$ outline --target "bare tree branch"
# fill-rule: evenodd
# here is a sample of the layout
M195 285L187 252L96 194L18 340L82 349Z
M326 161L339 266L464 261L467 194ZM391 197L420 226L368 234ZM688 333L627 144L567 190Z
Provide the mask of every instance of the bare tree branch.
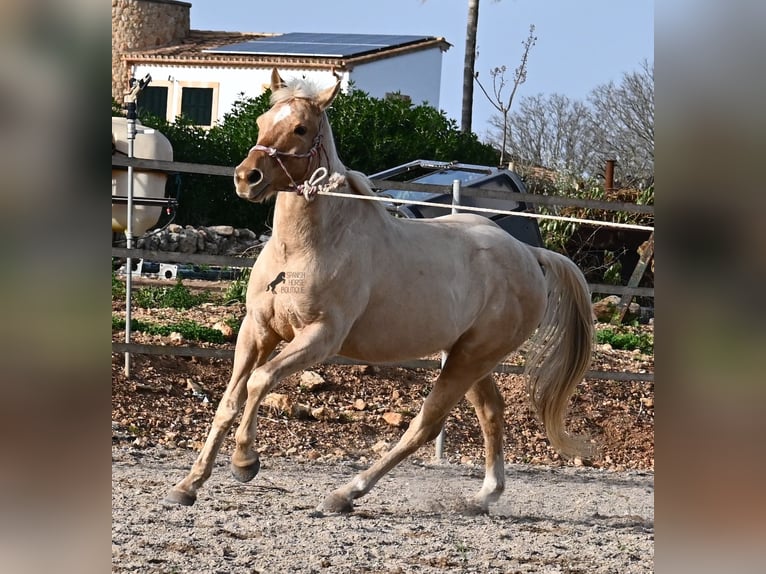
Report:
M505 65L493 69L489 72L493 82L493 97L489 94L479 79L479 72L474 73L475 80L490 103L501 113L503 120L502 138L500 164L504 164L506 160L507 134L509 125L508 120L510 109L519 86L525 82L527 77L527 67L530 50L535 44L538 38L534 35L535 25L530 25L528 37L522 42L523 52L519 66L515 69L513 87L506 102L503 98L502 92L506 85L505 76L507 69Z
M625 184L640 185L653 180L654 162L654 103L653 64L643 61L639 70L625 75L618 84L611 82L598 86L592 90L586 102L572 100L561 94L538 95L521 99L515 113L505 116L501 107L496 106L500 114L492 117L490 123L496 130L489 140L496 145L502 145L517 162L548 167L567 175L592 176L602 174L606 159L617 159L619 167L618 171Z

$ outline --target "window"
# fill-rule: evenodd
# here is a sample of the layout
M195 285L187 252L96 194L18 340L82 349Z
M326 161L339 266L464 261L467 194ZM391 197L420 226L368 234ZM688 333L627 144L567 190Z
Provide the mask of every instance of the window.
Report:
M152 86L150 85L142 90L139 94L137 104L139 112L147 112L159 117L165 119L167 115L168 103L168 86Z
M213 88L183 87L181 97L181 115L189 119L196 125L208 126L212 124L213 100L214 92Z

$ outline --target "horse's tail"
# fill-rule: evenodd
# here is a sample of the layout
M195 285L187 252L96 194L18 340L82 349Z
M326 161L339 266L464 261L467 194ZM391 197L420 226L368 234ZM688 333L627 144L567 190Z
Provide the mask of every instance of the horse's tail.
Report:
M544 424L551 445L564 457L589 456L593 451L585 437L573 436L566 431L565 422L569 400L576 387L582 380L590 364L594 338L593 314L588 286L582 273L574 263L562 255L542 249L533 249L534 254L545 272L548 293L546 310L537 331L531 340L530 350L526 359L527 390L532 406Z

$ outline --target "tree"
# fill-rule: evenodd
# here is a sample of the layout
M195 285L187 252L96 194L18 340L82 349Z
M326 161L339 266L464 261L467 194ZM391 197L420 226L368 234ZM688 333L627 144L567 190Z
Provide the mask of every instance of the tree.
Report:
M592 128L599 161L602 165L606 159L617 159L621 176L633 184L652 179L654 170L654 64L645 60L641 64L639 70L625 74L617 85L612 82L599 86L592 91L588 98L592 108Z
M640 70L625 74L619 83L610 82L593 88L586 101L573 100L561 94L539 95L523 98L507 122L502 115L494 115L490 123L497 129L490 138L518 162L555 169L564 175L590 177L602 174L607 159L617 159L620 178L625 185L644 187L652 182L654 166L654 132L653 65L643 61Z
M489 94L479 79L479 73L475 71L474 78L484 94L490 102L502 115L502 140L500 160L501 165L505 163L505 154L508 131L508 115L518 88L522 84L527 80L527 67L529 52L536 42L537 38L534 34L535 26L530 24L529 35L526 40L522 42L523 50L520 64L514 72L514 78L513 87L507 101L503 100L502 92L506 85L505 79L506 65L495 68L489 72L493 81L493 97Z
M461 131L465 133L471 133L472 127L473 88L476 53L476 41L478 24L479 8L479 0L469 0L468 5L468 11L464 60L463 87L462 102L461 125Z
M590 111L585 103L571 99L564 95L555 93L547 96L541 94L521 99L514 114L506 121L504 117L496 115L490 120L490 124L497 129L497 133L506 136L503 142L492 140L519 163L547 167L568 175L582 175L590 168L594 156L592 139Z
M497 162L497 153L490 145L481 143L473 133L460 131L455 121L447 117L445 113L427 104L413 105L404 99L395 97L380 99L374 98L359 90L353 90L347 94L339 94L328 112L341 159L350 167L369 174L420 158L492 165Z

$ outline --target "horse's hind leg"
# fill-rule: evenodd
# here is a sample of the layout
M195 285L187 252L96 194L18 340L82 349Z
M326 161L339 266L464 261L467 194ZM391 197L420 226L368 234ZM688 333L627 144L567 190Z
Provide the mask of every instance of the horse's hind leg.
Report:
M476 412L484 436L485 446L485 477L482 487L473 499L484 510L499 498L503 491L505 486L503 445L504 425L504 402L492 375L488 375L476 382L466 394L466 398L470 401Z
M232 375L216 410L209 434L203 447L187 476L173 487L165 498L166 502L191 506L195 502L197 491L210 476L216 455L237 414L241 408L246 396L246 383L254 367L264 363L277 344L279 339L272 335L258 338L255 325L250 317L246 316L241 326L237 341Z
M368 469L356 475L349 483L329 494L320 507L323 511L334 512L350 512L353 508L353 500L366 494L391 469L426 442L434 439L439 433L448 413L478 378L482 377L487 371L477 375L475 368L459 368L457 362L449 358L418 414L411 422L407 430L396 445L379 460Z

